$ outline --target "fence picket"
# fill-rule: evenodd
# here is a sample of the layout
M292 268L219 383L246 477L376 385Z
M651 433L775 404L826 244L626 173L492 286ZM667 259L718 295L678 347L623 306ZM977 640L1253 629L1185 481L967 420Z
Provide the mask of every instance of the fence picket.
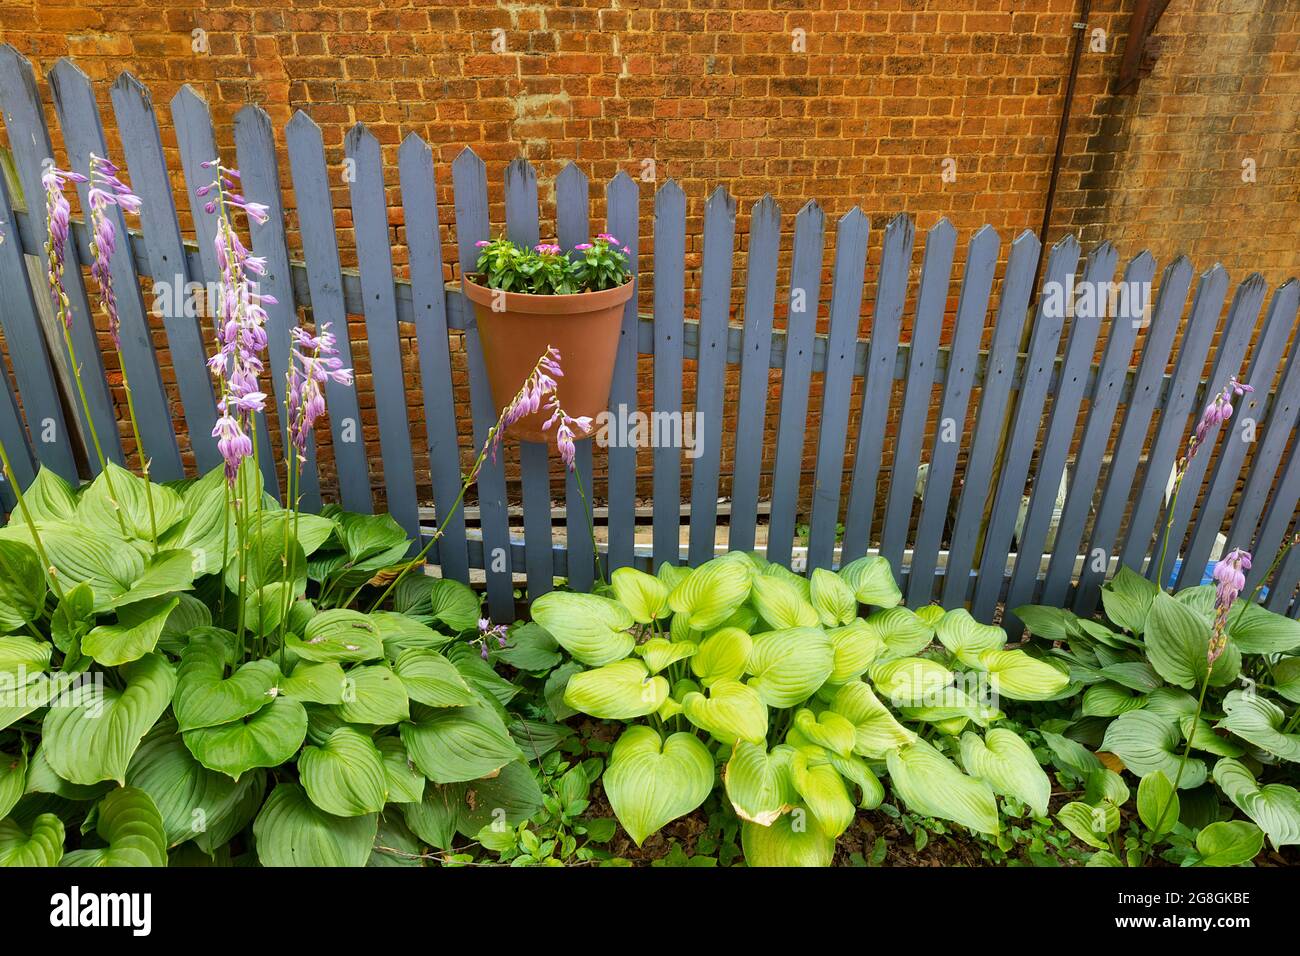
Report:
M1102 242L1089 256L1084 270L1082 292L1075 306L1072 289L1062 297L1062 305L1074 309L1046 432L1040 449L1024 524L1016 546L1017 555L1009 585L1006 607L1012 609L1032 599L1048 537L1051 519L1073 439L1106 304L1103 290L1111 287L1119 254L1109 242ZM1019 619L1004 615L1003 625L1011 637L1018 637L1022 629ZM1026 475L1033 453L1033 435L1024 460ZM1110 335L1115 334L1113 320L1110 325Z
M881 536L881 554L887 558L900 580L903 574L903 557L911 521L924 434L932 403L934 377L943 317L946 309L956 242L956 230L945 217L932 227L927 235L910 344L908 368L903 400L897 426L893 462Z
M611 391L611 410L624 409L629 416L636 412L638 367L639 226L639 191L636 181L621 170L606 186L606 230L630 250L628 256L634 282L638 284L624 308L623 323ZM609 538L607 575L612 569L632 564L635 550L635 521L637 448L620 446L608 449L608 490Z
M856 357L870 225L869 219L856 205L837 222L835 261L832 280L826 349L826 369L823 381L819 433L814 475L807 560L808 570L832 567L844 472L844 447L847 436L854 361Z
M1075 558L1097 490L1097 480L1109 441L1138 330L1146 321L1146 302L1133 298L1133 289L1147 290L1155 270L1155 260L1145 250L1129 263L1123 276L1120 309L1113 315L1107 331L1106 345L1093 389L1089 397L1088 417L1074 461L1075 472L1070 481L1042 591L1041 603L1062 606L1074 571ZM1029 560L1022 546L1020 560ZM1009 597L1007 606L1016 606ZM1085 554L1085 563L1091 558Z
M43 238L46 225L42 176L44 161L53 159L53 151L35 78L30 63L9 44L0 45L0 105L26 207ZM94 427L106 458L121 465L124 459L112 398L104 371L103 361L82 274L82 264L77 243L70 238L66 245L63 281L67 298L71 334ZM48 274L49 262L41 240L35 249L42 271ZM72 404L85 425L86 414L79 401ZM99 471L98 459L92 454L89 463L92 474Z
M700 430L692 436L698 447L692 470L691 509L688 556L690 565L698 565L713 557L715 549L727 343L736 221L736 202L723 187L718 187L706 202L705 209L696 381L695 411Z
M685 243L685 194L674 180L669 180L659 189L655 200L653 313L654 317L654 411L656 416L681 416L683 411L684 271ZM653 501L652 532L655 567L665 561L675 565L680 562L681 448L655 447L653 454Z
M132 189L142 200L140 223L155 297L161 295L168 300L161 313L190 443L199 473L206 473L222 463L215 441L208 440L217 416L211 376L206 363L199 315L186 315L187 290L191 277L155 113L149 91L132 74L122 72L110 91Z
M769 561L790 566L799 493L815 339L815 329L820 303L820 284L824 246L825 213L816 201L810 199L796 216L793 258L790 275L789 308L787 312L786 344L782 369L777 443L773 468L771 503L766 556Z
M24 428L12 388L7 377L0 375L4 390L0 396L0 437L9 459L15 481L22 487L29 486L35 477L36 468L27 432ZM7 475L0 475L0 499L6 511L11 511L16 503L16 495Z
M105 208L105 218L114 226L120 251L110 259L110 273L117 300L120 348L123 371L130 383L133 405L143 448L136 453L150 459L150 476L159 482L180 479L184 474L167 395L163 387L147 313L131 252L132 242L121 207L113 203ZM108 150L90 79L65 57L59 60L47 76L68 156L69 167L85 176L90 175L90 153L107 159ZM89 220L89 183L81 183L75 187L84 213ZM95 312L102 311L96 301Z
M1293 600L1296 594L1297 585L1300 584L1300 547L1293 547L1286 556L1270 584L1270 589L1265 605L1267 609L1280 614L1287 614L1294 619L1300 619L1300 598ZM1265 562L1259 562L1262 567ZM1300 533L1298 528L1295 533Z
M310 294L310 310L319 332L327 322L337 338L339 357L345 367L354 367L342 282L331 195L320 129L306 113L298 110L287 125L285 131ZM328 381L325 388L332 438L332 450L342 507L352 512L371 513L373 508L368 459L360 432L362 419L356 389Z
M584 501L584 495L590 496L593 485L593 438L587 438L575 442L574 468L566 474L565 508L567 574L569 586L577 590L589 590L594 582L593 530L588 523L588 501ZM589 220L589 180L577 165L569 162L556 179L556 215L557 243L570 254L575 246L591 239Z
M489 608L492 618L499 622L511 621L514 615L513 584L503 453L499 452L484 461L477 480ZM476 261L476 242L489 239L490 227L485 163L470 149L466 148L454 160L452 166L458 252L462 278L465 265ZM497 418L473 308L466 302L467 314L471 317L465 329L465 347L469 369L475 449L483 448L490 429Z
M960 445L958 437L964 429L998 256L1001 241L994 229L986 224L971 238L968 248L949 355L943 394L917 526L907 584L907 604L916 608L929 603L934 591L934 577L943 529L948 517L953 482Z
M770 383L772 335L780 238L781 211L771 194L766 194L751 210L744 306L732 486L732 507L728 532L728 547L732 550L752 551L754 547L764 441L755 436L764 436Z
M979 408L962 483L943 583L941 604L949 609L964 605L968 593L975 546L1002 430L1040 245L1036 236L1025 230L1012 244L1002 288L991 345L985 366Z
M408 134L398 153L407 247L409 252L413 306L420 365L420 376L436 523L444 528L442 537L431 548L428 560L440 564L442 575L468 583L469 571L464 511L456 502L461 484L457 415L452 382L442 254L432 150L416 133Z

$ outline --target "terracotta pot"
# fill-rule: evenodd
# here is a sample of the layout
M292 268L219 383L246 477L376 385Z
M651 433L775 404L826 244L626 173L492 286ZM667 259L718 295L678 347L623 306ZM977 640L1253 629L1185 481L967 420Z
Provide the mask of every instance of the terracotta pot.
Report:
M569 416L593 418L607 409L624 308L634 289L634 278L613 289L567 295L541 295L493 290L466 277L462 282L463 292L474 305L490 387L497 412L513 398L549 344L560 351L564 377L559 380L559 399ZM542 427L549 416L543 411L525 417L511 427L505 437L554 444L554 428L544 431Z

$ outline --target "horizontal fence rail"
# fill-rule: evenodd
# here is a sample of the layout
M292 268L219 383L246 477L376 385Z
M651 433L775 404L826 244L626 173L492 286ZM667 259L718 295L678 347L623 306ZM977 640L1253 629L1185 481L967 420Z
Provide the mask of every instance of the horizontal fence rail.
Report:
M682 506L683 448L654 447L652 505L636 506L638 449L578 442L577 472L554 488L547 445L520 444L520 501L509 502L504 461L489 462L479 476L476 506L457 507L429 559L457 580L483 570L492 616L511 620L519 583L534 597L561 579L586 589L596 572L580 487L604 500L600 569L707 561L720 546L717 523L726 517L728 546L752 550L764 515L767 557L805 571L879 552L895 567L910 606L968 604L981 621L1033 600L1092 611L1102 583L1123 564L1154 579L1161 535L1171 528L1167 573L1182 587L1199 583L1211 558L1229 547L1254 548L1258 576L1295 528L1300 491L1300 338L1295 333L1300 287L1293 278L1269 294L1263 277L1252 274L1234 289L1217 264L1197 277L1185 257L1163 268L1145 251L1124 263L1109 242L1084 251L1070 235L1050 248L1040 288L1034 289L1039 240L1027 231L1007 244L987 225L962 244L947 219L922 234L901 214L873 236L870 219L856 207L833 222L811 201L790 220L770 195L755 204L740 236L736 200L720 188L705 201L701 238L688 244L685 193L670 179L655 191L653 222L639 221L640 184L622 172L605 186L606 229L630 245L634 272L652 270L649 316L627 303L609 407L616 417L638 411L638 356L650 356L654 415L699 412L703 425L686 508ZM338 332L341 358L351 365L348 316L362 320L373 381L377 440L366 441L356 391L331 384L327 395L339 505L372 511L371 461L382 462L385 507L414 538L426 537L456 504L463 447L481 444L496 416L472 309L456 283L445 285L432 149L415 134L402 141L395 173L384 166L378 140L360 123L345 140L358 268L342 269L321 132L306 113L296 113L278 138L267 114L251 104L235 117L234 151L250 196L271 206L268 223L251 227L252 251L268 260L270 373L279 399L298 309ZM141 283L214 280L213 219L194 194L217 147L207 104L187 85L170 103L182 168L168 171L149 90L126 73L110 89L126 178L146 200L139 231L125 234L113 273L123 297L123 349L156 477L181 477L177 422L185 422L200 470L218 462L207 438L216 415L199 318L147 311ZM33 67L11 47L0 47L0 102L19 188L0 178L0 218L11 241L0 245L0 323L13 372L0 395L0 434L24 483L40 464L78 481L78 459L57 386L58 355L46 348L38 276L45 266L40 170L53 147ZM505 223L490 222L486 165L469 148L451 164L455 219L450 225L461 263L473 260L476 242L499 232L531 245L543 236L536 169L519 159L505 169ZM103 126L89 78L62 59L48 76L70 168L85 173L89 152L105 153ZM1171 513L1169 479L1200 409L1235 375L1254 387L1222 434L1193 460ZM567 250L592 234L589 179L572 163L556 178L554 235ZM78 265L67 270L79 356L102 367L83 276ZM1268 607L1300 618L1300 548L1265 583ZM114 460L122 460L113 397L102 376L91 374L90 410ZM421 390L432 501L419 501L407 395ZM386 192L399 184L411 278L395 279ZM289 249L276 151L286 151L302 248ZM473 435L459 434L453 355L468 369ZM319 507L322 451L311 445L303 478L306 503ZM400 323L414 328L419 368L403 376ZM175 401L167 396L154 341L165 340L176 377ZM280 487L266 429L258 435L269 491ZM70 261L90 261L86 225L74 222ZM687 248L701 249L699 280L688 285ZM731 457L730 501L719 500L725 449ZM780 253L789 235L789 285L778 289ZM177 201L190 211L198 235L183 237ZM565 540L555 541L556 501L564 501ZM765 459L770 463L771 495L759 501ZM605 487L593 486L599 456L605 456ZM734 367L738 391L728 405L727 370ZM694 371L693 406L683 394L686 372ZM653 238L654 261L641 261L641 242ZM637 544L638 518L648 524L649 544ZM814 465L811 486L802 485L809 448ZM880 266L868 270L868 251L878 242Z

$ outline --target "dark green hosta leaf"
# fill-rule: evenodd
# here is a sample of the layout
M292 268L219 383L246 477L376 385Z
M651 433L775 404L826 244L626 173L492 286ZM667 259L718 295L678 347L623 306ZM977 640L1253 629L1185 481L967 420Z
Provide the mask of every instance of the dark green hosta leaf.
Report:
M489 775L511 761L522 758L523 754L511 738L501 720L492 710L475 705L438 711L417 722L400 724L399 732L410 758L425 776L436 783L454 783L472 780Z
M386 736L374 741L380 753L385 774L388 802L397 804L416 803L423 798L425 779L411 761L401 740L395 736Z
M212 612L205 603L189 593L181 593L176 595L178 603L165 623L158 647L177 657L188 643L191 633L200 628L210 627L212 623Z
M82 491L77 503L75 520L83 525L113 533L121 533L120 517L125 523L127 534L139 540L151 541L155 533L160 537L183 517L184 509L182 498L178 493L164 486L153 484L109 460L98 477Z
M335 518L340 540L353 565L384 554L400 546L404 554L408 539L405 530L388 514L368 515L341 511Z
M276 697L270 705L243 719L221 726L189 731L183 734L185 744L200 763L211 770L223 773L237 780L251 768L276 767L292 758L307 735L307 714L301 702L285 697Z
M277 785L254 822L253 829L259 862L266 867L361 867L366 864L374 844L378 826L378 816L374 814L351 817L339 817L323 811L312 803L302 786L286 782Z
M1234 644L1244 653L1261 654L1287 653L1300 647L1300 620L1295 620L1270 611L1259 605L1239 601L1230 609L1228 632Z
M409 702L406 688L396 673L384 665L353 666L346 674L341 704L334 706L335 713L344 721L356 724L385 725L396 724L409 718Z
M1013 613L1034 636L1050 641L1064 641L1082 634L1079 617L1069 610L1048 606L1026 605L1014 609ZM949 616L955 614L956 610L947 612Z
M1198 687L1206 672L1211 627L1204 618L1185 603L1162 592L1154 598L1147 622L1145 638L1149 660L1158 673L1168 682L1187 689ZM1231 643L1215 664L1210 683L1218 686L1234 679L1240 669L1240 653Z
M237 537L234 527L233 508L223 466L219 466L187 486L182 493L183 519L172 528L161 543L164 547L188 550L193 554L200 573L218 573L235 554ZM236 483L241 495L253 502L262 496L262 476L253 459L244 460Z
M475 629L479 618L480 600L476 592L465 584L451 579L435 578L419 573L412 573L405 577L394 591L394 605L397 611L420 618L427 618L456 634Z
M10 679L7 684L15 687L19 681L24 682L47 670L51 659L53 648L51 643L20 635L0 636L0 674Z
M1102 748L1118 756L1129 770L1141 777L1157 771L1163 772L1171 781L1177 777L1181 754L1182 736L1176 721L1142 710L1137 710L1120 715L1107 727ZM1179 779L1179 787L1185 789L1195 788L1205 781L1207 772L1204 762L1195 758L1189 758Z
M1144 826L1154 835L1159 836L1169 832L1180 819L1180 802L1171 780L1163 771L1157 770L1142 777L1138 788L1137 801L1137 810Z
M1278 705L1256 694L1233 689L1224 699L1223 706L1226 716L1216 726L1220 729L1226 729L1251 744L1281 759L1293 762L1300 762L1300 734L1285 732L1286 714Z
M478 699L458 670L446 657L433 650L412 649L403 652L396 660L393 668L410 699L434 707L454 707L472 705Z
M503 662L520 670L528 672L543 672L559 664L562 659L557 642L544 628L534 622L528 622L512 629L509 634L507 647L497 650L497 658Z
M674 733L665 740L652 728L640 724L626 728L614 747L603 778L604 787L611 806L622 825L639 847L648 837L676 818L686 815L700 806L712 791L715 778L714 761L708 750L698 738L684 732Z
M76 850L67 853L61 863L65 866L114 867L162 867L167 865L167 838L162 817L150 796L143 790L132 787L122 787L112 791L104 797L98 806L96 833L108 846L101 848Z
M403 814L408 826L424 841L440 849L449 849L457 833L473 839L484 827L513 827L533 817L543 806L543 796L533 773L523 761L516 760L503 766L496 776L471 782L442 785L428 783L421 801L402 805Z
M70 783L61 777L50 767L46 754L46 747L39 743L28 765L26 779L26 794L48 794L72 801L95 801L114 786L114 781L104 781L91 785L82 785Z
M95 626L81 641L81 651L105 666L114 666L137 660L152 652L157 645L169 616L178 603L177 597L150 599L118 608L116 623Z
M226 678L226 647L222 638L209 634L195 634L182 655L173 707L181 732L230 723L252 714L271 703L274 697L272 690L282 678L278 666L270 660L255 660L244 664Z
M118 607L191 588L195 576L194 555L188 550L174 549L161 551L151 557L141 577L123 594L114 600L114 606Z
M43 613L47 590L45 573L36 550L23 542L0 539L0 632L11 632L20 629Z
M66 591L85 581L93 588L96 611L105 611L144 574L145 560L137 549L117 534L73 521L50 521L39 526L40 540ZM0 532L0 538L32 544L30 532L24 523L11 523Z
M62 857L65 834L64 823L53 813L42 813L35 818L30 833L12 818L0 820L0 867L52 867L58 865Z
M70 782L86 785L105 780L124 782L128 764L143 738L167 709L176 685L176 675L171 665L160 655L149 654L123 667L121 673L127 683L123 690L108 686L103 687L101 700L91 702L89 706L53 706L44 719L42 743L50 765L59 776Z
M290 634L287 644L300 658L321 662L339 662L375 660L383 657L384 648L378 627L365 614L347 609L333 609L319 613L310 619L302 637Z
M226 566L225 581L231 593L239 593L241 569L246 577L247 586L255 590L273 584L292 583L295 597L304 593L307 579L306 558L302 548L290 534L286 551L284 526L285 518L275 520L268 518L254 525L248 533L247 554L242 568L237 552Z
M322 745L305 747L298 760L299 779L311 800L318 808L340 817L356 817L381 811L387 801L388 784L383 760L379 750L367 735L348 727L341 727L333 732Z
M380 814L376 840L366 867L422 867L426 862L421 858L426 848L411 831L402 818L393 809L388 812Z
M596 595L552 591L536 599L530 608L534 621L542 627L578 661L597 667L626 658L633 650L635 641L630 632L635 623L632 615L621 603Z
M245 605L244 620L246 629L255 637L263 637L278 633L284 612L285 605L293 600L295 584L276 582L257 588L249 588L245 594Z
M1102 587L1101 598L1107 618L1114 624L1134 634L1142 634L1153 602L1159 590L1155 584L1126 567L1121 567L1114 578Z
M403 613L379 611L368 615L369 619L377 626L384 648L385 656L394 661L403 651L411 649L436 649L444 647L454 639Z
M1283 657L1275 663L1272 670L1276 692L1285 699L1293 703L1300 703L1300 657Z
M1104 682L1090 687L1085 691L1082 702L1082 713L1087 716L1113 717L1129 711L1144 708L1148 701L1147 695L1130 693L1128 689L1114 683Z

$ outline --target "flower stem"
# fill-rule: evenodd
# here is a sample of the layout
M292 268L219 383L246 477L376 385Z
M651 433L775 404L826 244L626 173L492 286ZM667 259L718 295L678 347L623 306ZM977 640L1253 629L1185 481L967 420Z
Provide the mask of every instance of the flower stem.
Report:
M1157 819L1154 830L1157 834L1161 832L1165 818L1177 798L1177 791L1187 762L1203 708L1213 665L1207 663L1206 673L1201 685L1197 704L1187 737L1187 741L1180 759L1179 766L1174 779L1171 794Z
M63 335L76 385L84 412L87 426L101 471L104 475L110 498L114 508L123 537L130 537L121 509L97 432L82 379L69 327L65 322L63 326Z
M1176 478L1174 490L1172 495L1165 527L1157 571L1157 586L1162 590L1166 589L1163 575L1163 569L1180 491L1185 472L1180 471Z
M608 584L603 571L594 531L594 517L590 503L584 489L580 469L575 465L573 470L576 484L584 509L584 516L586 520L593 552L597 577L604 586Z
M63 599L63 591L55 568L50 561L38 531L25 502L22 489L15 476L4 444L0 441L0 458L5 476L14 490L19 510L21 511L33 540L34 546L49 577L54 591L59 600Z
M150 463L142 443L125 361L120 346L117 353L122 376L129 418L145 485L146 497L150 520L151 539L155 553L158 546L158 537L157 522L150 478Z

